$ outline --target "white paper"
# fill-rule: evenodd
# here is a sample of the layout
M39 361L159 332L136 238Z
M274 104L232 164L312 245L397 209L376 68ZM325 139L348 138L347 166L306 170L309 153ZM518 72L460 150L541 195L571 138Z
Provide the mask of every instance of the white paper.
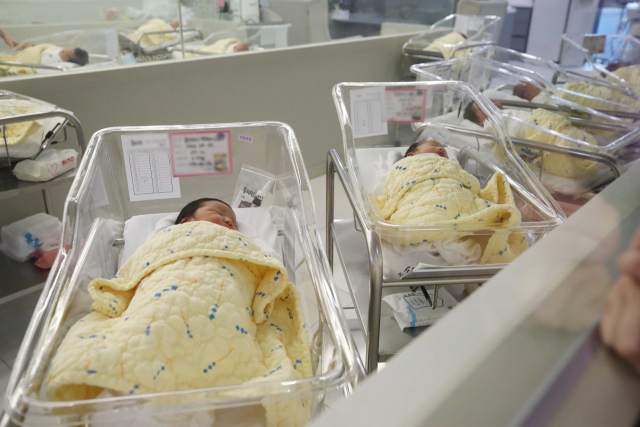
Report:
M462 34L466 36L467 32L469 28L470 18L470 16L466 15L457 15L455 19L454 28L453 27L453 32L457 32Z
M125 135L121 137L130 198L131 202L140 201L174 198L181 198L179 179L172 176L168 133L161 134L143 134Z
M232 173L231 148L230 131L209 131L207 132L198 132L174 133L170 135L170 139L171 155L173 176L177 177L188 176L213 175L228 174Z
M103 177L101 167L98 165L91 187L89 198L89 211L105 205L109 205L109 201Z
M354 138L358 138L382 135L386 135L388 132L387 126L386 109L385 88L381 86L361 89L354 89L350 91L351 113L353 134Z
M597 35L585 35L583 39L583 47L589 51L589 53L594 54L603 53L605 50L606 38L606 34L599 34Z
M413 89L409 90L401 89L386 89L387 119L388 122L420 122L424 121L427 89Z

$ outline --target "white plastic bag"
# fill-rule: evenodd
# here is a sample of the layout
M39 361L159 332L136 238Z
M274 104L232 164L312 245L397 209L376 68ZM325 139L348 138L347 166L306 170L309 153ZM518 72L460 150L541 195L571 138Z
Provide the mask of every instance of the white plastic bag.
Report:
M61 222L56 217L43 213L39 213L5 226L0 229L0 236L2 239L0 246L0 250L13 259L22 262L28 260L30 256L37 248L41 247L43 251L47 251L55 249L59 247L62 228Z
M394 316L399 325L401 330L407 327L427 326L432 324L437 320L442 317L457 305L456 300L444 289L440 288L438 294L438 300L436 309L433 309L422 292L414 292L394 294L384 297L383 300L392 308ZM429 297L433 300L434 293L433 290L427 290Z
M17 179L25 181L36 181L38 182L50 180L76 167L78 154L76 150L70 149L60 150L53 149L46 150L37 156L35 160L23 160L16 165L13 172Z
M273 186L275 182L275 176L263 170L253 167L247 165L243 165L240 172L234 193L233 199L231 206L233 209L242 208L258 207L263 205L268 206L269 203L264 203L266 198L270 195Z

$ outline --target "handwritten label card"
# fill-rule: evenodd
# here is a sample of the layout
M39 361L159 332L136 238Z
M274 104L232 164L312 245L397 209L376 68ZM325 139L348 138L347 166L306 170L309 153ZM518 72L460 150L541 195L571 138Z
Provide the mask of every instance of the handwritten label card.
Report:
M425 117L425 109L427 89L386 89L387 122L397 122L401 123L412 122L423 122Z
M130 198L131 202L150 200L174 198L181 198L179 179L172 176L171 163L169 152L169 139L166 133L149 133L141 134L121 135Z
M170 133L170 141L173 175L177 177L228 174L232 174L231 142L230 131L206 131L202 132Z

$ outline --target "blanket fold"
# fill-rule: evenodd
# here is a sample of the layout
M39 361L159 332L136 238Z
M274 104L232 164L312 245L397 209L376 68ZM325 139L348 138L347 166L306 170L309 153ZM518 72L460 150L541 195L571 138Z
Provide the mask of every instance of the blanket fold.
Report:
M208 222L191 222L169 227L147 241L122 267L113 279L97 279L89 284L89 292L94 301L90 313L71 328L60 345L49 369L47 395L50 400L74 400L96 398L103 388L130 395L274 381L296 380L312 375L309 345L298 290L288 280L287 271L279 260L263 253L255 243L240 233ZM278 402L265 402L267 425L300 426L307 422L312 405L306 399Z

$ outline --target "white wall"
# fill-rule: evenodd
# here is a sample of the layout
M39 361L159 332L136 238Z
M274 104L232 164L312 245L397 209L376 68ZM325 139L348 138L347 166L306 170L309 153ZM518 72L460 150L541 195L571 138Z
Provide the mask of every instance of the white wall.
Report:
M128 7L142 8L143 0L0 0L0 24L18 25L27 24L52 23L86 22L103 20L106 11L111 8L118 8L123 11Z
M113 126L212 123L267 120L283 121L291 125L296 133L309 175L315 177L324 173L327 150L334 148L341 150L342 137L331 93L334 84L345 81L399 81L401 45L413 34L405 34L329 43L270 51L149 64L70 74L39 76L27 79L5 78L0 81L0 88L39 98L75 112L82 123L87 137L102 128ZM0 226L9 217L26 216L36 212L34 207L21 202L14 204L4 203L0 213ZM60 213L64 195L52 195L55 212ZM26 197L36 206L41 195L35 193Z

